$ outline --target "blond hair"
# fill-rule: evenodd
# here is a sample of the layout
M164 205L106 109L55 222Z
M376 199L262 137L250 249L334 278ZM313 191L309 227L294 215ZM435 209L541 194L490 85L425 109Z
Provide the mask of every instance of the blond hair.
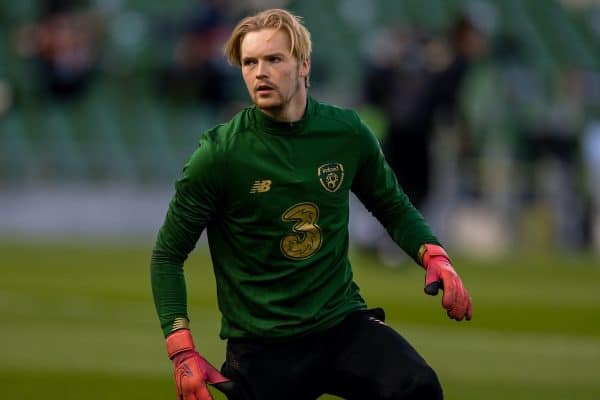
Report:
M290 40L290 52L298 61L302 62L309 60L312 48L311 38L309 32L302 22L302 17L294 15L287 10L279 9L269 9L247 17L240 21L233 30L229 38L224 47L225 54L230 64L237 66L241 66L241 44L244 38L247 33L267 29L282 30L286 32Z

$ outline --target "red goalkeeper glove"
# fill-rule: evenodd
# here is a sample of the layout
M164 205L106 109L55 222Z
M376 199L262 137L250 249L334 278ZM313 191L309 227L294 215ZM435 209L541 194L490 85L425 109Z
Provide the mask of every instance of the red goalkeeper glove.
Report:
M439 289L443 290L442 306L446 309L449 317L458 321L465 319L470 320L472 316L472 303L468 292L452 265L445 250L440 246L432 244L426 244L422 247L424 251L421 258L422 264L426 271L425 284L425 292L430 295L437 295Z
M166 339L166 346L169 357L172 361L174 368L174 374L177 390L177 400L213 400L206 383L213 384L219 384L229 381L197 352L195 348L190 330L186 329L180 329L169 335Z

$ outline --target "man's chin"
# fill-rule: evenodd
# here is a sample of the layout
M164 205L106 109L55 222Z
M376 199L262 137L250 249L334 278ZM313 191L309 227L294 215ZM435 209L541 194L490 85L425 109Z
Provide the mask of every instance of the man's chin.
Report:
M281 102L276 99L255 98L254 100L255 104L259 109L267 111L271 111L276 110L281 108Z

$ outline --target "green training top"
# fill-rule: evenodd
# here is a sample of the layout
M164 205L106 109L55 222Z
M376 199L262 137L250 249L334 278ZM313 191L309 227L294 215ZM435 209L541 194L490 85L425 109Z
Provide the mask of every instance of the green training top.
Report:
M382 153L377 139L353 111L321 103L309 98L303 119L293 123L274 121L255 107L244 109L230 121L203 133L197 149L186 164L153 249L151 264L152 288L156 307L165 336L181 326L182 318L188 319L183 264L206 227L217 288L218 305L222 315L221 338L279 339L328 328L339 322L350 312L367 307L353 279L348 253L349 191L353 191L369 210L381 221L395 241L415 260L420 246L425 243L439 244L421 215L411 204L399 186Z

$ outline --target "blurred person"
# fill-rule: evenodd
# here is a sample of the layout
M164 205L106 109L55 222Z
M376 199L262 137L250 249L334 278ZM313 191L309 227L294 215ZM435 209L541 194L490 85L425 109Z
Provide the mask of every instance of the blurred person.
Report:
M590 236L592 248L596 251L600 253L600 119L596 119L587 124L584 130L582 145L583 155L586 171L586 178L590 189L591 203L591 208L590 213L591 217L589 222L590 226Z
M348 399L442 399L442 389L435 372L399 333L386 324L383 308L368 309L353 276L348 254L349 195L351 190L382 223L399 246L425 270L425 293L433 294L443 287L442 305L450 318L459 321L472 318L471 299L439 241L399 186L376 138L354 111L319 102L309 95L311 36L299 18L282 9L270 9L242 19L230 34L224 50L230 63L239 67L253 105L239 112L231 120L205 132L179 178L163 224L158 233L151 259L151 280L155 305L166 341L167 352L174 365L178 399L211 399L207 383L225 391L230 399L314 399L326 392ZM206 228L217 288L217 297L222 319L220 337L227 340L227 355L220 373L197 353L189 326L183 264Z
M172 57L160 76L160 88L162 95L166 94L175 100L195 101L211 105L218 109L233 100L235 92L232 88L233 72L229 65L223 59L221 50L232 27L231 0L207 0L201 2L197 10L189 13L175 42Z
M485 33L469 18L462 16L453 25L448 39L432 37L425 33L394 28L386 30L381 41L383 47L375 49L366 67L364 86L364 101L381 109L388 122L383 141L384 153L402 188L416 208L427 215L432 212L427 207L432 193L434 160L432 148L436 131L440 124L452 128L460 124L457 107L462 83L470 67L486 53L487 39ZM374 249L382 264L394 266L400 264L402 257L380 227L372 226L371 241L361 244L369 249ZM462 142L469 143L464 128L459 126L455 131L461 135Z
M14 102L14 91L13 87L9 81L4 79L0 78L0 119L11 110Z
M460 92L460 86L471 64L481 58L486 49L486 36L468 17L461 17L455 22L450 35L450 43L415 32L401 32L393 36L394 44L397 49L383 57L379 56L376 62L367 66L364 91L366 102L379 106L384 112L389 122L388 131L385 135L383 148L390 165L396 174L400 184L415 206L422 211L431 189L431 140L435 130L436 118L443 117L449 125L456 116L457 97Z
M563 249L578 249L585 245L584 209L583 194L578 187L579 161L581 154L581 139L584 120L583 83L581 71L571 68L562 70L552 82L550 93L543 98L525 129L524 145L527 149L528 159L535 173L528 187L538 190L533 195L534 200L540 200L550 206L554 217L555 245Z
M386 47L376 47L367 65L364 86L364 96L367 103L379 107L383 112L388 122L387 130L384 134L384 151L387 159L396 174L403 189L410 198L412 203L419 208L422 204L424 197L424 190L420 185L427 183L414 178L418 183L414 185L406 178L408 171L399 170L399 163L402 158L399 153L400 147L395 145L396 141L405 139L404 143L408 143L406 153L416 152L415 156L419 162L415 169L428 175L428 163L424 162L425 158L420 156L424 147L421 143L416 144L415 139L422 141L425 137L419 129L419 134L415 135L403 128L414 120L420 123L427 121L421 117L413 117L419 112L416 108L418 98L423 91L427 78L421 54L421 46L419 34L409 31L401 31L391 28L382 32L383 37L378 42Z
M59 100L69 100L77 98L86 92L95 73L98 63L98 42L102 27L102 22L100 16L84 1L51 0L43 3L43 14L38 22L23 25L17 31L17 51L21 56L33 59L36 63L40 70L41 88L44 92Z

